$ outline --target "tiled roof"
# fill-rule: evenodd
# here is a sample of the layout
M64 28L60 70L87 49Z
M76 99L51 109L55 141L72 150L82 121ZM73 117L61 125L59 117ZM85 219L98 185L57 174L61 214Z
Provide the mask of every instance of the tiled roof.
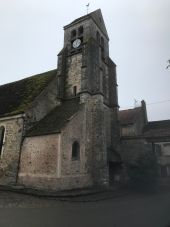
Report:
M21 80L11 83L0 86L0 117L5 116L7 116L17 114L24 112L33 101L42 91L56 75L57 70L54 70L40 74Z
M81 105L79 103L79 98L74 98L74 99L63 101L63 103L59 106L58 106L49 113L46 117L41 120L28 132L26 136L30 137L31 136L45 135L49 134L58 133L62 130L61 129L69 120L79 109Z
M155 137L159 138L164 137L170 137L170 120L164 120L162 121L157 121L149 122L144 128L143 133L144 137Z
M138 116L141 111L141 107L135 107L137 108L124 110L119 111L119 118L121 125L124 125L136 123L134 122L136 121Z

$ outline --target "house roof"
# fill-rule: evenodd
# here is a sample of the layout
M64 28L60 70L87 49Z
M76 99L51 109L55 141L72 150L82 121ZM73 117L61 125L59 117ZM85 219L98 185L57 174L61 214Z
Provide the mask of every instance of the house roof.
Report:
M119 118L121 125L126 125L135 123L136 120L138 116L142 109L142 107L135 107L137 108L124 110L119 111Z
M57 70L53 70L44 73L33 76L14 82L0 86L0 117L1 117L23 113L33 101L42 91L56 75Z
M34 136L45 135L49 134L60 133L61 131L61 130L73 115L80 109L79 98L74 98L72 99L63 101L63 103L59 106L58 106L54 109L45 117L36 124L31 130L27 132L26 136L29 137Z
M148 122L148 123L144 128L143 133L144 137L151 138L155 137L157 138L166 137L170 137L170 120L164 120L162 121L154 121Z

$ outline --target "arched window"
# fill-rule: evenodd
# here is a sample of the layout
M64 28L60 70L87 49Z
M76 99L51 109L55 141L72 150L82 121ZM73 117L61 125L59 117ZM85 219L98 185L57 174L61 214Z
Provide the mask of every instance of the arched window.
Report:
M98 43L100 43L100 35L98 31L96 33L96 38Z
M72 160L79 160L80 158L80 146L78 142L76 140L72 145Z
M78 34L79 36L83 35L84 30L83 26L80 26L78 30Z
M2 153L2 150L4 140L5 128L4 126L0 126L0 157Z
M76 30L72 30L71 34L71 38L75 38L76 36Z

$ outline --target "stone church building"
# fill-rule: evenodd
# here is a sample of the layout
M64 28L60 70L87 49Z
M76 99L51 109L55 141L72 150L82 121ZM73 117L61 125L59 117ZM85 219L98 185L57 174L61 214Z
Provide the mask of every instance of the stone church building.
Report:
M170 177L170 121L148 122L145 102L142 101L141 106L133 109L119 111L117 89L116 66L109 56L109 38L100 9L75 20L64 27L64 45L58 56L58 62L57 69L37 75L15 82L0 86L0 185L18 185L30 188L49 189L58 191L97 186L106 186L118 182L125 182L127 178L126 169L126 164L133 166L141 154L146 155L146 151L157 155L160 175Z
M0 86L0 185L23 185L27 187L41 188L59 190L90 187L96 185L103 186L107 186L112 179L111 175L114 173L114 163L119 163L120 159L117 150L120 137L119 133L118 114L118 104L116 70L116 66L109 56L109 38L100 9L89 14L79 18L64 27L64 44L62 49L58 55L58 64L57 69L37 75L15 82Z

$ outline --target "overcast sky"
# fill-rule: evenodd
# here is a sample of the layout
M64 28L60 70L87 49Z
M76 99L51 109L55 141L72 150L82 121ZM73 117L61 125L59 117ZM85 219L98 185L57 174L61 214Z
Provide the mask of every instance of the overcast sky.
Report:
M117 65L117 73L119 96L119 104L122 109L134 107L134 98L140 102L142 99L146 100L149 120L153 120L170 119L170 68L166 71L167 61L170 57L170 0L86 0L64 0L60 1L56 0L0 0L0 85L18 80L36 74L56 68L57 62L57 53L62 49L63 43L63 26L86 13L86 4L90 2L90 12L95 10L101 8L110 39L110 56Z

